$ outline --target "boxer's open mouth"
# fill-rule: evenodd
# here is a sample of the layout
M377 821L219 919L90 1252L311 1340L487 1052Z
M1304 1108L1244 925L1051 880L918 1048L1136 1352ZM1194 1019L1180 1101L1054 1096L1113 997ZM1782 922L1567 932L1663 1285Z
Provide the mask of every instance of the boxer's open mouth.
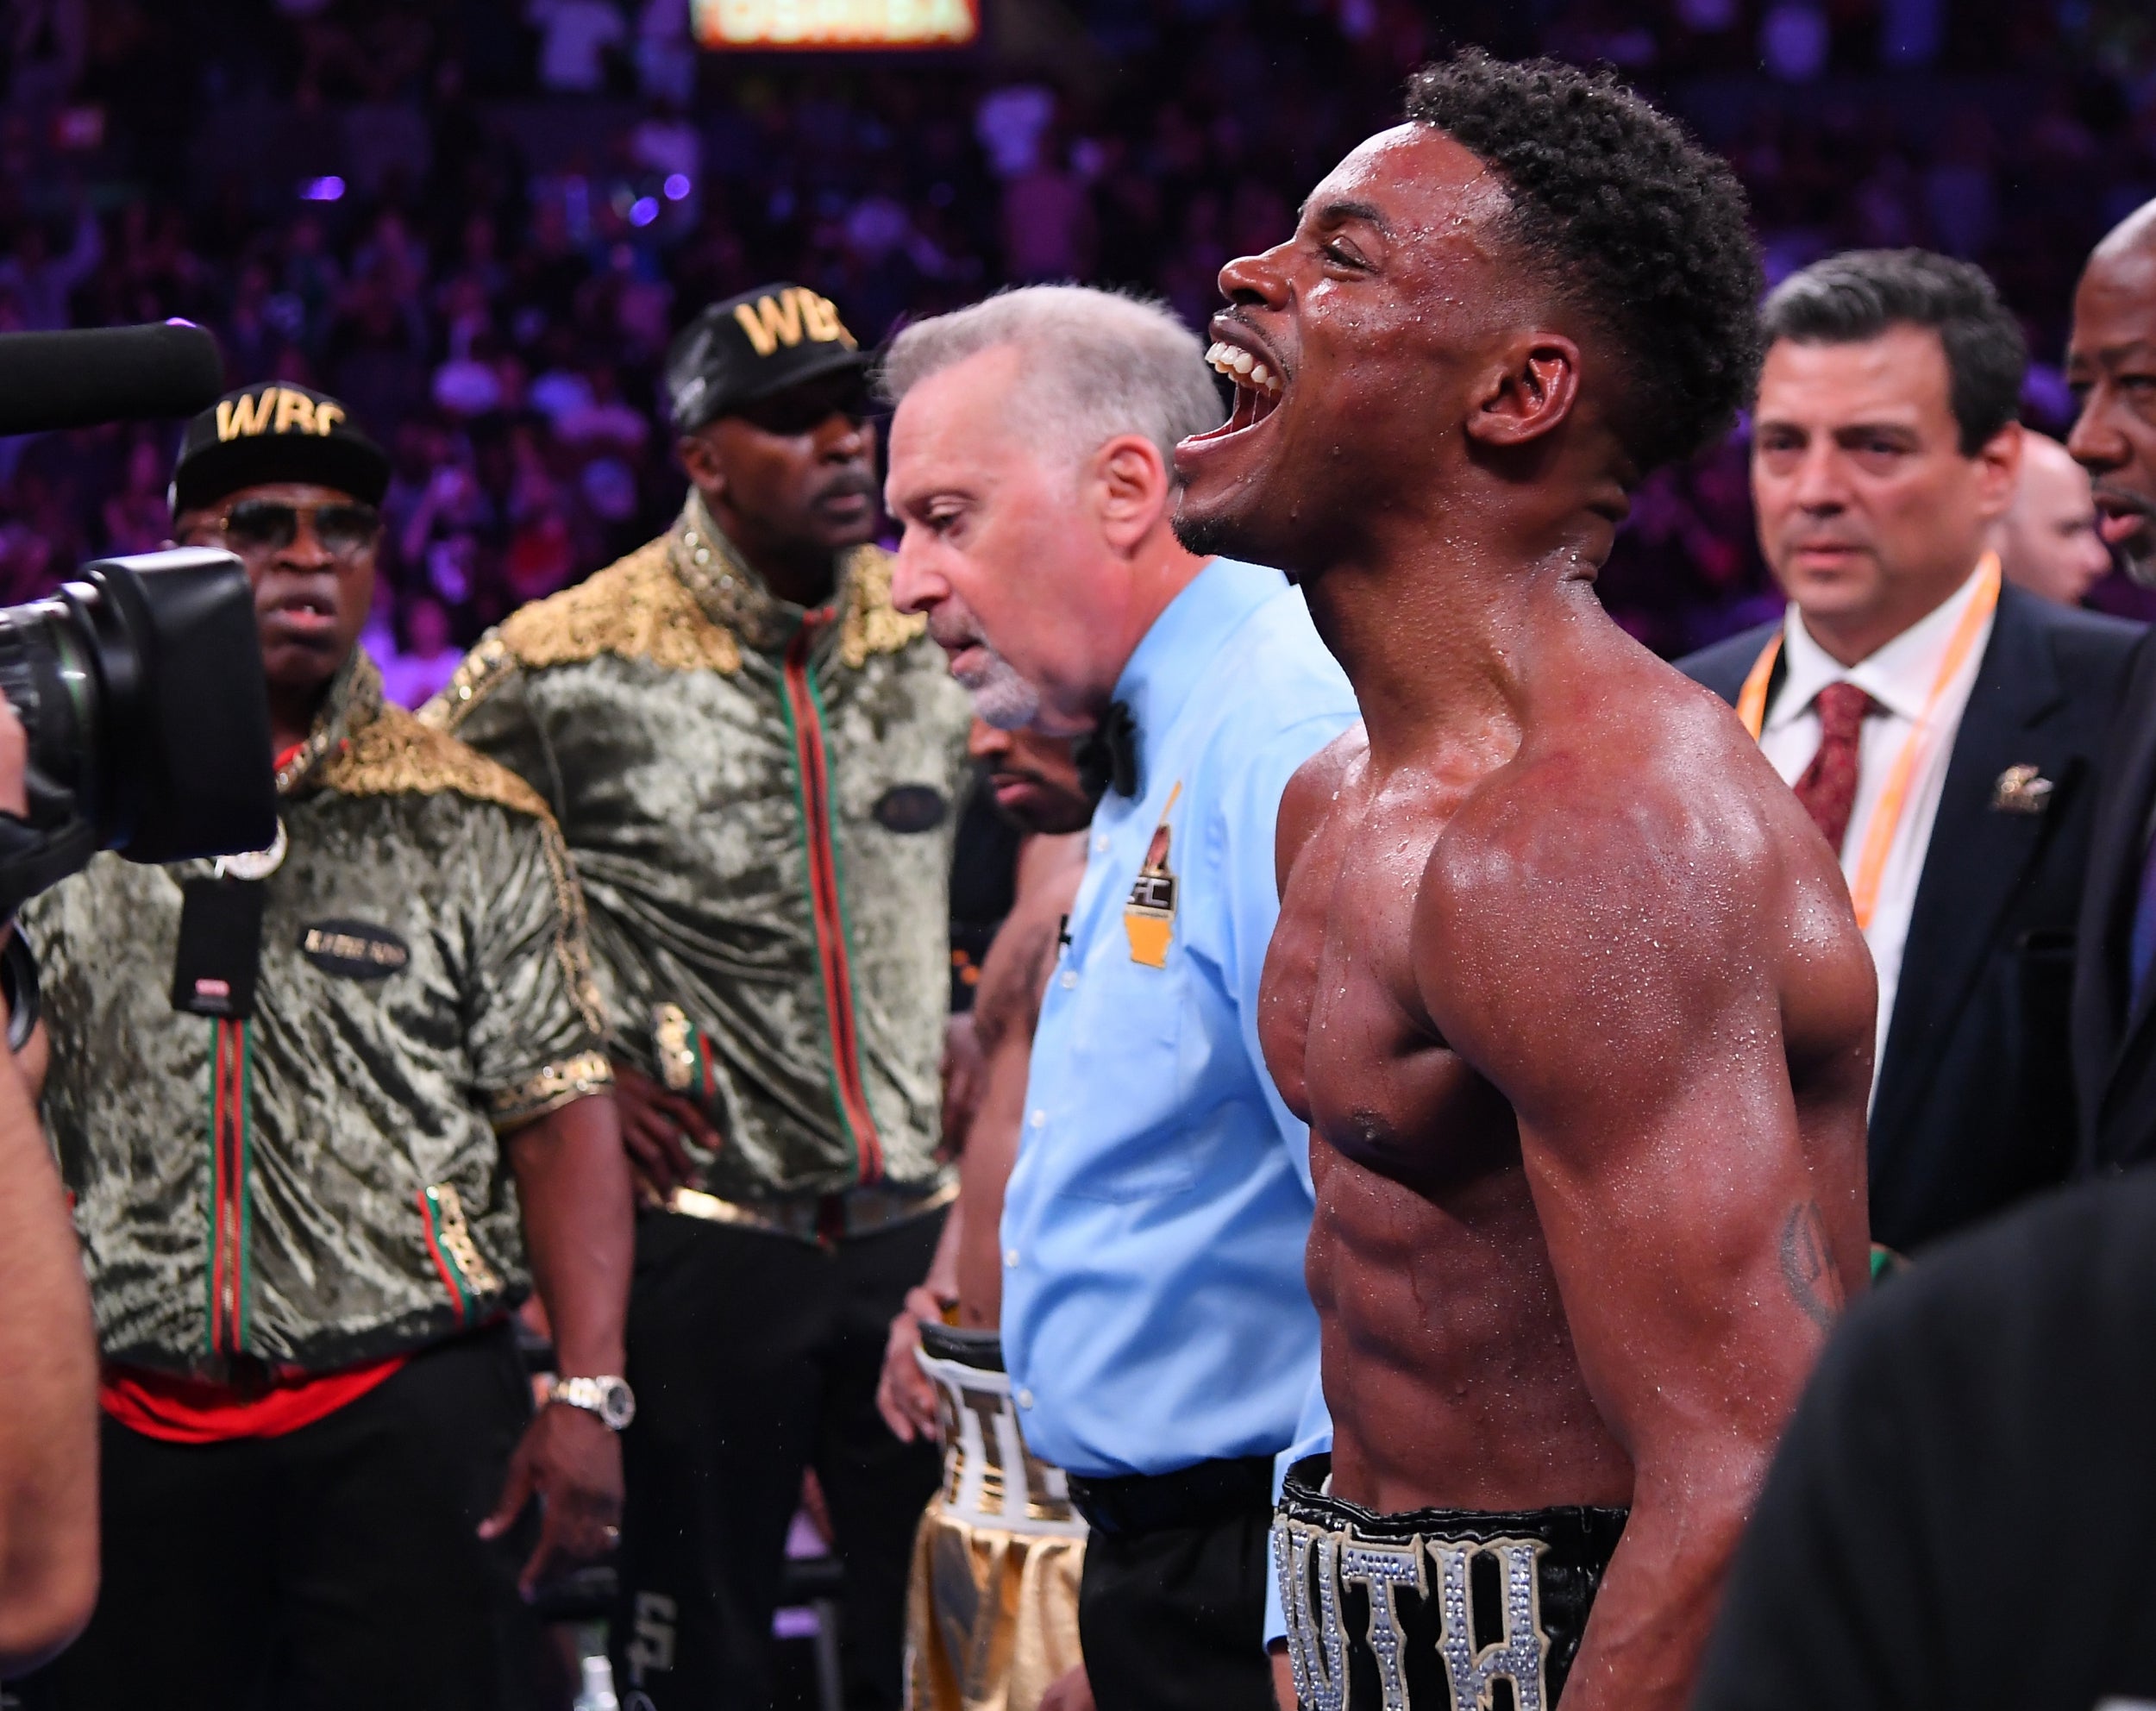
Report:
M1232 383L1235 393L1229 418L1219 428L1192 438L1192 444L1219 440L1257 426L1279 406L1288 379L1277 359L1236 341L1219 340L1207 349L1206 359L1213 367Z

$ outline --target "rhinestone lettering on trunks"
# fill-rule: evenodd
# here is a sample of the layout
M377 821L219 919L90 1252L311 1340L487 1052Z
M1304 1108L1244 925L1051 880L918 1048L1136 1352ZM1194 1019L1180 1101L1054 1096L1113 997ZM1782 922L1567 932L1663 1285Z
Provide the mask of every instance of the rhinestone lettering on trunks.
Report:
M1549 1703L1543 1668L1550 1645L1539 1617L1538 1559L1544 1548L1539 1541L1503 1538L1481 1544L1471 1541L1432 1541L1429 1547L1438 1566L1441 1623L1438 1648L1449 1677L1454 1706L1459 1711L1489 1711L1494 1700L1489 1689L1501 1678L1510 1683L1518 1711L1545 1711ZM1502 1603L1501 1639L1480 1649L1475 1645L1470 1569L1473 1558L1485 1550L1499 1558Z
M1395 1588L1410 1586L1419 1594L1425 1590L1422 1541L1418 1538L1407 1545L1382 1545L1357 1541L1343 1544L1338 1568L1343 1581L1359 1583L1367 1589L1369 1607L1368 1639L1377 1664L1384 1711L1410 1711L1403 1664L1405 1641L1395 1597Z
M1339 1616L1338 1564L1340 1539L1326 1532L1278 1517L1274 1530L1275 1558L1287 1621L1291 1673L1301 1711L1346 1711L1349 1686L1345 1636ZM1318 1576L1317 1609L1312 1608L1312 1570L1313 1556Z
M1371 1542L1348 1530L1329 1529L1277 1515L1273 1530L1273 1558L1288 1626L1287 1646L1300 1711L1351 1711L1349 1650L1341 1613L1344 1585L1359 1584L1369 1599L1368 1639L1385 1711L1409 1711L1405 1634L1398 1601L1400 1588L1430 1595L1424 1556L1433 1564L1440 1624L1436 1649L1448 1680L1451 1711L1493 1711L1496 1683L1508 1683L1515 1711L1551 1711L1545 1667L1551 1643L1542 1624L1539 1597L1539 1560L1546 1547L1541 1541L1509 1537L1484 1541L1416 1538L1403 1545ZM1473 1565L1486 1552L1498 1568L1498 1609L1481 1611L1483 1633L1496 1626L1500 1638L1478 1647Z

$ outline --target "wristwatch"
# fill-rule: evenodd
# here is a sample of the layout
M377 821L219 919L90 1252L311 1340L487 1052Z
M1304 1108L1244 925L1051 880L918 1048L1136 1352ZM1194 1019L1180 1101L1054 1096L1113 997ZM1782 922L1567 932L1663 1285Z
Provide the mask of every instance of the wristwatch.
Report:
M630 1424L636 1410L633 1392L623 1377L610 1376L568 1377L551 1376L545 1381L545 1402L560 1402L591 1413L610 1429L619 1432Z

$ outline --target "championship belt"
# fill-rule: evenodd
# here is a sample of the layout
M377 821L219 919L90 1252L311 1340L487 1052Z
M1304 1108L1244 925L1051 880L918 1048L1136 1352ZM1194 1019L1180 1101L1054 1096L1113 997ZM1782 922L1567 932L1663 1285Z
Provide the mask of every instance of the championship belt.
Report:
M939 1503L945 1518L1024 1535L1083 1538L1088 1529L1072 1506L1063 1471L1035 1457L1025 1445L996 1333L968 1331L924 1321L916 1359L937 1387L946 1458Z

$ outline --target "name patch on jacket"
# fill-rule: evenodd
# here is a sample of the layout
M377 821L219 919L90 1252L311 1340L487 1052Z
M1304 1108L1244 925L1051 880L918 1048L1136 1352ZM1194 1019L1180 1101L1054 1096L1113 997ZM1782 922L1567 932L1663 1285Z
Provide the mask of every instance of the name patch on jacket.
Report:
M877 800L872 811L874 819L887 830L901 834L924 833L941 825L947 813L947 801L938 790L925 785L899 785L886 791Z
M356 920L335 918L306 924L301 931L299 949L307 960L326 973L362 981L381 980L403 969L410 961L410 950L403 940L385 928Z

